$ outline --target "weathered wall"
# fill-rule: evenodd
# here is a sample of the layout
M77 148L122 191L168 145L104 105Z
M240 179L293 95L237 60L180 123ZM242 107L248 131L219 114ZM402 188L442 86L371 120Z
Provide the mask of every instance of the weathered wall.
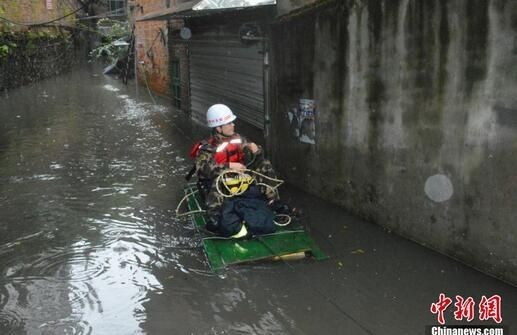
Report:
M0 91L16 87L57 75L70 69L75 63L77 59L74 45L72 37L65 33L54 36L52 35L39 35L34 36L27 34L20 34L12 35L7 38L0 37L0 45L4 44L11 46L7 54L3 55L0 54Z
M51 23L66 27L75 26L75 15L66 15L74 12L79 6L72 1L51 1L47 9L47 1L15 0L8 0L0 3L0 16L6 20L0 20L0 90L12 88L49 77L70 69L76 59L76 47L74 43L74 38L68 29L45 26L33 25L68 16Z
M281 16L286 14L292 11L299 9L312 3L314 3L318 1L319 0L277 0L277 12L278 16Z
M273 150L274 159L284 176L301 187L345 207L359 215L420 243L517 284L517 227L514 223L517 210L517 81L517 2L509 0L456 0L452 1L398 0L335 1L310 12L282 18L273 30L273 72L272 103L273 143L282 143ZM315 99L317 107L315 119L315 144L301 143L294 135L287 114L302 98Z
M28 29L27 23L39 23L48 21L65 16L80 7L72 1L66 1L52 0L50 3L51 7L47 8L47 1L19 0L5 0L0 3L0 16L14 22L23 23L25 24L23 25L12 24L11 22L0 20L0 32L7 31L19 31ZM65 25L74 25L75 14L54 22L55 23Z
M168 29L166 20L154 20L150 21L144 21L136 22L136 27L135 31L137 54L137 76L140 83L144 85L149 85L150 89L163 95L169 95L170 83L169 62L170 62L167 43L168 41ZM133 14L136 19L152 12L166 8L166 1L160 0L138 0L139 7L134 7Z

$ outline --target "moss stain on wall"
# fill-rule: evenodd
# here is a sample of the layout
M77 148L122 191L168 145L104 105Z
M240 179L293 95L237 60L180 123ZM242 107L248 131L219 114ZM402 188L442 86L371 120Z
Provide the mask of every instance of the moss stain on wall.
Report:
M507 245L515 244L515 239L503 234L507 231L517 233L511 220L515 196L508 187L508 180L517 180L514 172L517 143L513 113L517 108L515 100L517 43L517 3L508 0L494 1L359 0L340 2L347 9L338 11L331 7L297 11L297 15L282 18L273 32L273 79L276 90L273 94L273 141L289 145L273 148L277 157L287 158L288 165L277 160L280 170L293 182L306 190L345 207L357 215L380 223L406 237L427 245L512 282L517 283L517 268L512 249L493 241L500 239ZM284 114L288 106L313 89L320 93L327 109L317 109L322 128L315 147L303 145L289 137ZM436 173L449 176L454 189L453 198L442 203L433 202L424 192L425 181ZM314 59L302 55L305 50L312 50L310 42L319 43L313 51L319 56ZM322 168L322 162L332 162L335 168ZM387 136L389 131L399 131L401 136ZM494 256L487 260L486 253L491 251ZM298 170L293 174L289 169L294 166ZM468 144L467 134L473 138ZM305 71L314 68L319 72Z

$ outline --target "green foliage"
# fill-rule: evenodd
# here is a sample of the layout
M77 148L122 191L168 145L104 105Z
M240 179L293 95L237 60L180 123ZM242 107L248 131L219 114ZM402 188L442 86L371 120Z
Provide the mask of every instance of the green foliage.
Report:
M100 46L90 51L89 55L91 61L103 61L108 63L112 63L127 52L127 47L116 46L115 41L122 39L127 39L129 36L129 27L127 22L123 22L105 18L98 20L97 27L98 31L101 33L102 37Z
M17 46L17 44L12 42L8 42L2 41L0 38L0 59L5 57L9 55Z
M10 49L8 45L0 45L0 58L2 58L8 55L10 51Z
M90 51L89 55L92 61L93 60L99 60L111 63L115 62L120 54L119 49L121 49L111 43L109 44L102 45Z
M43 43L64 43L68 44L72 43L70 34L59 33L53 30L44 29L46 30L7 31L0 31L0 59L13 54L14 50L18 48L23 52L30 54L35 51L37 51L39 46Z
M117 39L129 35L129 27L127 22L123 22L106 18L104 18L99 20L97 24L98 28L104 28L106 32L104 36L108 39Z

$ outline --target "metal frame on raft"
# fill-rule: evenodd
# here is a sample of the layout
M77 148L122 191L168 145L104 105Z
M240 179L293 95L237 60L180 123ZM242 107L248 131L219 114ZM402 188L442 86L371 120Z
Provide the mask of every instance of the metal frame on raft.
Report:
M284 227L278 227L277 232L270 234L254 236L250 238L240 239L211 236L202 239L204 251L212 271L219 272L229 265L251 262L261 260L275 259L290 260L311 257L317 260L323 260L329 258L314 242L305 230L301 227L292 228L291 225ZM185 191L186 199L189 212L192 212L191 219L199 233L203 233L206 222L205 218L199 198L197 195L197 189L196 185L191 183L186 186Z

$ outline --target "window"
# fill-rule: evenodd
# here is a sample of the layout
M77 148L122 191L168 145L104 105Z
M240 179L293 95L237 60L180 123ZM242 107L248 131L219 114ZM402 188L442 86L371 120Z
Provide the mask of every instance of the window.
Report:
M125 5L126 0L109 0L108 3L108 11L111 12L116 12L116 14L123 14L125 11L126 3Z

